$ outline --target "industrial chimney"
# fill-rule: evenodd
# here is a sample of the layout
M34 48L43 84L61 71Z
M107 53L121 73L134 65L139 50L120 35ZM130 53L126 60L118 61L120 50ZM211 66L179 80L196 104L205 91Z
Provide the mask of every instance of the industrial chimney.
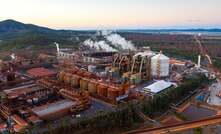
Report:
M199 55L198 58L198 62L197 67L200 68L201 66L201 55Z
M59 46L59 44L55 42L54 44L55 44L57 49L57 53L61 52L60 51Z

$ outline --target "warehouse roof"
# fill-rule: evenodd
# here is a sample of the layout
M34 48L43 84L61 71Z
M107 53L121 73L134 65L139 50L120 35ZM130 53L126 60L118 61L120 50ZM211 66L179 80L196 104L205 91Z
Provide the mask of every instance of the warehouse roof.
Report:
M64 100L58 101L50 104L37 107L36 107L30 110L34 111L32 112L34 113L38 116L41 117L49 115L49 114L53 114L60 111L64 109L68 109L75 105L77 105L75 104L77 103L70 100L66 99Z
M27 71L28 74L34 77L38 77L51 76L57 74L55 72L45 68L41 67L42 68L33 68Z
M146 87L145 86L143 90L146 91L153 93L157 93L162 91L163 90L168 88L173 85L174 85L174 83L163 81L165 80L160 80L156 82Z
M35 92L43 89L42 88L42 87L37 86L33 85L29 86L28 86L17 88L12 89L8 90L4 90L3 92L7 95L9 99L12 99L20 96L23 95L33 92Z

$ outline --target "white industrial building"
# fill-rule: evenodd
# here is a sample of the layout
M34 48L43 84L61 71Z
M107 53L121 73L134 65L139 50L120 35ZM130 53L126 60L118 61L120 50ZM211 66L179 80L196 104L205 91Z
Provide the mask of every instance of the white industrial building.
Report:
M156 55L151 58L151 71L152 77L156 78L167 77L169 74L169 61L170 59L166 56L161 53L160 53Z
M168 82L164 80L161 80L157 81L150 85L143 88L143 91L152 95L154 95L168 88L173 86L177 86L177 84L176 83Z

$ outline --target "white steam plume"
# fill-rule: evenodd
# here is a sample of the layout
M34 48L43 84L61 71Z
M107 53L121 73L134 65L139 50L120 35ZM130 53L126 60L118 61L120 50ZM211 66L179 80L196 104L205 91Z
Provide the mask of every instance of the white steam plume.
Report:
M131 41L127 41L126 39L122 37L118 34L111 34L107 36L104 37L109 41L115 46L118 48L120 47L121 49L128 50L135 50L135 48Z
M95 35L95 37L98 36L103 36L105 40L99 41L94 41L90 39L84 41L83 45L99 50L108 51L117 51L117 49L120 50L136 50L132 42L130 41L128 41L124 38L118 34L116 34L116 32L108 30L105 30L101 31L97 31ZM108 42L112 44L110 46L108 43ZM113 45L114 47L114 48L112 47Z
M83 44L86 46L90 46L88 47L93 48L97 50L101 50L109 52L117 51L117 50L110 46L104 41L100 41L96 42L98 41L93 41L90 39L86 40L85 40Z

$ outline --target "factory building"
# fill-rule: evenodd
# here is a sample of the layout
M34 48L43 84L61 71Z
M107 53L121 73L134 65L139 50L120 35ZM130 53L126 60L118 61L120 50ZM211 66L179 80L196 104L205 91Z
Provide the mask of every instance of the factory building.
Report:
M169 82L162 80L158 80L160 81L157 81L150 85L143 88L143 91L151 95L151 96L155 96L154 95L159 93L166 89L170 88L168 87L176 86L176 84L171 82Z
M70 60L74 60L75 56L75 54L71 53L63 52L59 51L61 52L57 53L57 59L59 60L66 59Z

